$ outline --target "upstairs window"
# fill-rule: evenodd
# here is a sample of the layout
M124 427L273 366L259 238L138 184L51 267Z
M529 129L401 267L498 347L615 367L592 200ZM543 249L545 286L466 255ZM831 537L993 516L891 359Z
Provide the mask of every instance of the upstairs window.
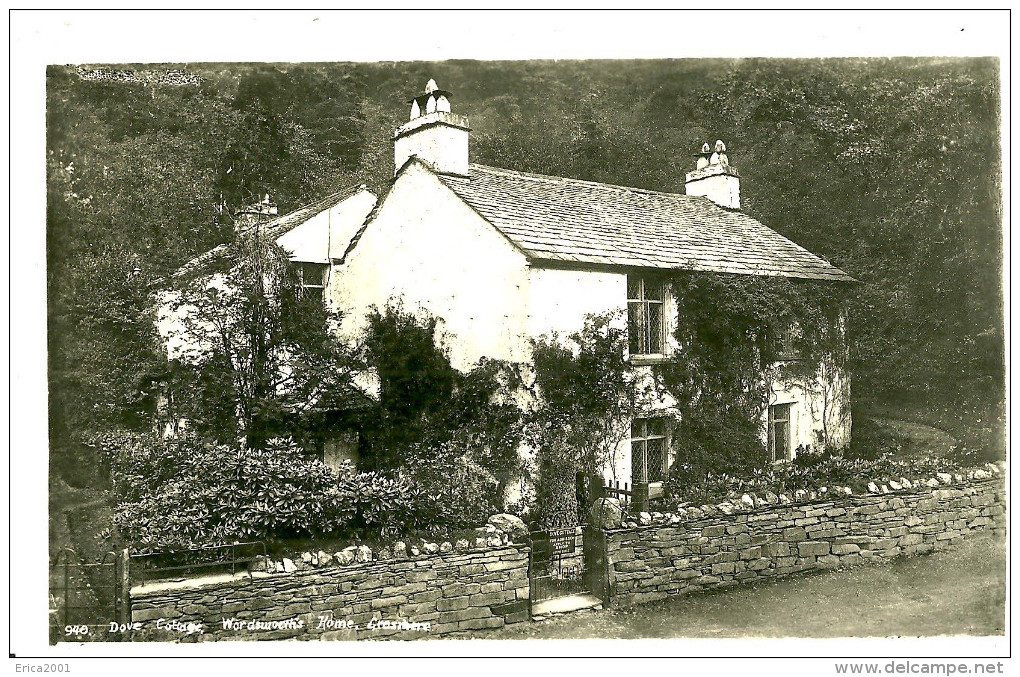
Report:
M791 456L791 404L772 405L768 409L768 441L770 457L773 462L779 461L790 460Z
M628 325L629 351L632 356L659 356L663 355L664 335L664 318L665 292L663 280L657 278L633 275L628 275L627 281L628 291Z
M801 356L799 349L798 341L801 337L800 327L794 320L781 324L777 332L776 338L777 348L777 356L779 360L786 361L799 360Z
M666 478L669 468L669 449L667 420L660 418L640 418L634 420L632 424L631 441L631 452L632 474L633 481L646 483L661 482Z
M306 298L312 298L322 305L327 273L327 264L300 262L298 265L298 278L302 296Z

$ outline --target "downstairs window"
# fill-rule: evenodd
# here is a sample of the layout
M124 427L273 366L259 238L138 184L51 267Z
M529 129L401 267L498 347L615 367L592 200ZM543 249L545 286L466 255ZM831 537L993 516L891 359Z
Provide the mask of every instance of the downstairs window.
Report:
M768 442L770 457L773 462L791 460L791 404L771 405L768 409Z
M631 445L632 480L636 482L652 483L664 481L668 474L670 461L669 446L669 438L667 420L662 418L638 418L632 422Z

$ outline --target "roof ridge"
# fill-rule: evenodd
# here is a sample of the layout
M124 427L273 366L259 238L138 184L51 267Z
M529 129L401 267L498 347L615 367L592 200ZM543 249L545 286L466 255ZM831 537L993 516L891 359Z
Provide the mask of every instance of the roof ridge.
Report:
M712 201L704 197L664 191L658 191L650 189L580 179L572 177L565 177L526 172L504 168L494 167L477 163L470 163L469 167L475 167L500 173L505 173L533 179L545 180L551 182L571 182L601 188L630 192L634 192L671 197L685 198Z

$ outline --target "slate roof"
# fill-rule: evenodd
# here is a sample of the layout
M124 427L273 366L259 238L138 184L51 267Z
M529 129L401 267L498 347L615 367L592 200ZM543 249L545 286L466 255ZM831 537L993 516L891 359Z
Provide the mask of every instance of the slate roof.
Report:
M343 189L297 209L284 215L277 217L262 224L263 232L268 238L277 239L322 212L333 207L364 189L366 185L358 184ZM200 271L215 262L225 254L228 246L225 242L187 262L171 275L172 280Z
M747 215L720 207L707 198L659 192L565 178L531 174L473 164L468 177L438 174L441 181L524 252L531 260L648 268L688 270L839 281L854 281L851 276Z

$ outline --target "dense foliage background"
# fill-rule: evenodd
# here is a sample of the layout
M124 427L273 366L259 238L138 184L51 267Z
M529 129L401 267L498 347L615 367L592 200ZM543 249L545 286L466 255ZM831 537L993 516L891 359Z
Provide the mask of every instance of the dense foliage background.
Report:
M50 67L47 86L48 286L51 428L54 453L59 456L71 432L111 425L144 426L153 403L147 363L151 324L138 320L148 304L149 285L195 255L229 239L231 211L268 191L284 213L343 186L363 182L381 195L392 175L391 131L407 119L407 101L431 77L453 92L454 110L471 116L473 162L680 193L700 142L723 138L741 175L744 210L863 281L851 302L848 323L855 406L913 405L997 440L1004 384L1001 261L999 87L995 60L868 60L724 60L482 63L478 62L267 65L190 64L182 68L198 78L109 80L84 79L74 67ZM167 66L121 66L139 75L164 72Z

